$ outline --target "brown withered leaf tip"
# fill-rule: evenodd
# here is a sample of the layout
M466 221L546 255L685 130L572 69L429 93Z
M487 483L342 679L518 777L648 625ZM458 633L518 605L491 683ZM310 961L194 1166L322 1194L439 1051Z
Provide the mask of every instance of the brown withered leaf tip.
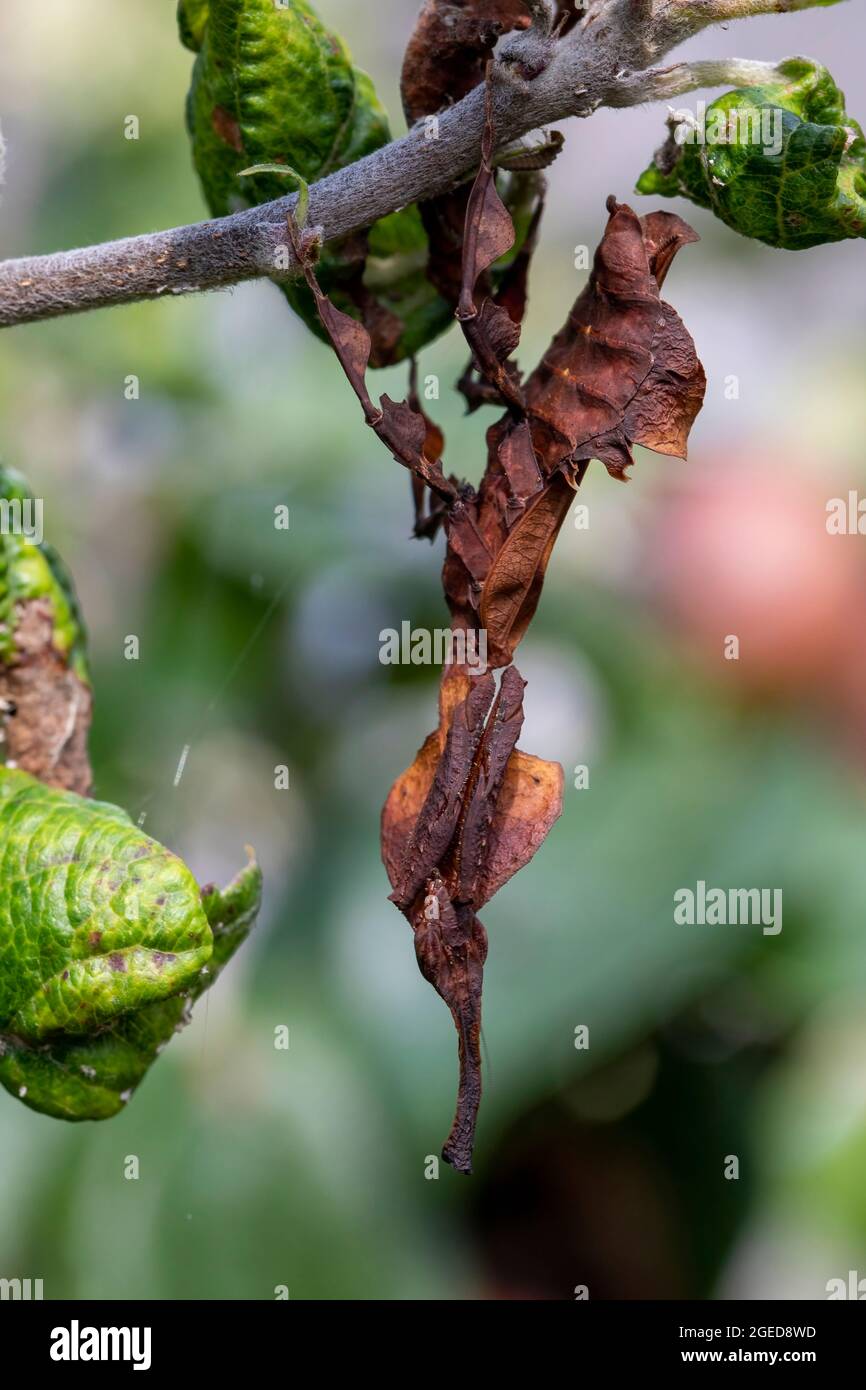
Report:
M530 14L521 0L426 0L422 7L405 52L401 78L401 96L408 125L436 114L462 99L484 80L486 66L501 35L530 26ZM469 188L465 185L418 206L430 245L426 276L444 299L456 307L461 285L461 255Z
M88 739L92 716L92 692L66 664L54 646L54 607L42 598L21 603L16 623L16 655L9 664L0 663L0 706L5 711L4 732L7 765L15 765L50 786L88 796L93 786L88 753Z
M512 220L497 190L491 156L495 143L489 84L479 173L465 201L466 215L460 248L458 317L472 349L474 363L461 384L470 403L506 406L487 434L487 463L478 489L444 474L442 433L420 408L413 363L408 401L372 403L365 382L370 339L364 326L336 311L318 287L313 266L315 244L290 223L289 231L331 342L372 428L412 475L416 535L446 534L443 587L454 631L487 636L487 669L447 666L441 678L439 725L392 788L382 814L382 852L395 903L412 927L419 968L449 1007L458 1034L459 1082L455 1119L442 1156L460 1172L470 1172L481 1090L480 1034L482 986L488 939L477 914L498 889L532 858L562 810L563 769L515 748L522 724L524 683L512 659L536 609L552 547L592 458L601 459L615 477L625 477L634 444L685 457L689 430L702 404L706 380L690 336L659 292L677 251L697 236L678 216L661 212L640 218L628 207L608 199L608 220L589 281L539 365L523 383L510 355L517 343L526 302L526 272L537 232L538 210L527 247L492 295L489 268L513 242ZM428 34L445 20L449 7L430 1L418 23ZM418 65L418 84L424 103L443 74ZM466 22L509 8L468 4L458 8Z
M339 263L332 260L330 268L331 281L330 292L340 291L347 303L353 307L370 336L369 364L376 368L391 365L401 353L401 342L406 326L402 318L385 304L365 283L365 274L369 249L369 234L365 229L340 238L338 243Z

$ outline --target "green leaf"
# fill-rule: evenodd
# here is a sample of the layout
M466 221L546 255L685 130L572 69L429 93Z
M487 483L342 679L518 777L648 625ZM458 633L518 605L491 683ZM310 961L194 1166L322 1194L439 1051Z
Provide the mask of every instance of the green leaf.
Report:
M209 12L209 0L179 0L178 7L178 22L181 40L185 46L195 52L199 51L202 43Z
M268 163L254 165L239 171L238 178L267 174L272 174L293 180L298 185L298 199L295 211L295 221L300 228L304 228L306 224L309 204L309 185L300 174L288 166L275 163Z
M178 10L182 40L198 51L186 110L195 166L212 216L223 216L244 206L256 206L285 195L285 169L291 169L297 179L311 183L370 154L392 139L387 116L368 75L354 67L343 39L326 27L306 0L288 0L277 7L272 0L212 0L205 6L186 0ZM381 238L378 224L369 231L366 271L356 245L345 257L331 248L322 254L316 269L323 289L342 311L359 317L359 302L374 284L373 295L398 332L389 335L388 361L403 360L453 324L453 312L426 279L427 238L415 207L393 214ZM291 305L317 336L323 336L317 309L305 284L294 282L279 285ZM391 251L395 240L401 246L398 256Z
M34 1109L62 1119L105 1119L120 1111L172 1034L185 1022L190 1005L210 985L252 929L259 907L262 875L254 859L223 893L211 888L200 891L186 864L137 828L120 808L50 789L23 772L0 768L0 1011L0 1083Z
M683 197L711 211L736 232L778 248L796 250L866 234L866 141L859 125L846 114L845 100L826 68L805 58L792 58L779 65L780 83L732 91L707 107L703 141L687 137L687 124L672 116L669 137L637 183L638 193Z

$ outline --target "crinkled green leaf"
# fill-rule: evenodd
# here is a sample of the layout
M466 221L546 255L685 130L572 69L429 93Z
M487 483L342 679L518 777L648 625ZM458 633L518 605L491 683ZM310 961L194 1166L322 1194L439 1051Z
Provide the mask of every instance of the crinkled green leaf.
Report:
M184 1023L191 1003L210 985L253 927L260 901L261 873L253 860L223 893L211 888L201 891L183 861L139 830L121 809L48 788L23 772L0 768L0 1083L35 1110L69 1120L104 1119L120 1111L170 1037Z
M826 68L805 58L791 58L778 67L784 80L774 85L732 91L712 103L706 110L706 143L677 141L686 132L683 123L673 116L669 138L637 183L639 193L682 196L711 211L735 231L778 248L796 250L866 234L866 141L860 126L846 114L845 100ZM781 150L772 154L777 128L781 136ZM717 133L725 138L713 143Z
M309 182L378 147L390 138L387 119L368 80L354 68L344 42L325 27L306 0L290 0L276 7L271 0L211 0L203 27L198 16L199 54L194 69L188 114L196 164L208 201L217 216L248 200L253 203L282 196L286 190L282 181L265 175L255 181L256 197L249 183L239 184L238 171L256 163L285 162ZM181 6L180 19L189 18L188 6Z
M272 0L211 0L207 6L183 0L178 10L182 40L198 51L186 112L195 165L212 215L219 216L286 195L286 181L272 166L286 164L309 184L360 159L391 140L388 119L368 75L354 67L344 42L323 24L306 0L290 0L276 7ZM361 242L324 253L319 268L321 284L342 310L355 316L377 314L385 346L374 360L395 361L410 355L453 322L452 311L426 280L427 240L417 209L411 208L385 219L388 227L374 227L368 235L366 266ZM292 306L320 337L321 328L314 302L305 284L289 283L281 286ZM239 178L243 170L260 164L264 169L251 177Z

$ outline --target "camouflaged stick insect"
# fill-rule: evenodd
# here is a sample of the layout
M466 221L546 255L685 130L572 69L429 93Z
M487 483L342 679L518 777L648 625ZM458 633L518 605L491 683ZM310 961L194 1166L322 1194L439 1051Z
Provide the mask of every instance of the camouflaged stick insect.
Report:
M520 324L491 296L487 270L513 244L514 228L495 184L493 108L489 80L480 168L466 203L457 316L473 353L473 370L483 399L506 406L502 420L488 432L488 463L479 490L444 476L441 432L419 411L413 369L408 402L373 404L365 383L371 343L365 328L336 309L318 284L314 265L318 239L289 219L289 235L331 343L372 427L397 459L413 472L417 535L446 531L444 586L454 628L488 635L492 673L447 666L441 680L439 726L391 789L382 816L382 850L394 902L412 927L419 969L448 1005L458 1036L459 1078L456 1114L442 1157L458 1170L470 1174L481 1089L480 1029L483 974L489 939L477 913L501 886L533 856L562 810L562 767L524 754L515 747L523 721L523 682L512 658L536 608L553 543L592 456L602 459L615 476L623 475L634 441L667 452L685 452L685 437L703 398L704 378L690 339L675 313L660 301L659 290L678 248L696 237L681 219L661 212L643 220L610 199L608 225L589 284L546 356L524 384L510 356L520 337ZM423 487L434 491L436 502L426 517L418 498ZM526 286L516 311L522 317Z
M418 115L417 101L442 101L450 81L453 92L487 78L480 170L472 185L421 209L432 249L428 273L453 307L473 356L461 386L471 407L502 403L507 413L488 433L488 463L478 491L445 472L441 431L420 410L412 361L409 400L373 402L365 381L375 357L375 334L329 296L316 233L303 228L307 186L300 174L299 216L289 218L289 233L311 302L371 427L412 476L417 535L447 535L443 587L455 630L486 633L500 681L450 666L443 674L438 728L393 787L382 815L382 849L396 904L412 927L419 969L452 1011L459 1047L460 1076L455 1119L442 1155L461 1172L470 1172L481 1092L481 991L488 940L477 911L535 853L562 809L563 769L516 750L523 714L523 683L512 658L536 610L552 546L592 457L602 459L614 477L624 477L634 441L670 453L685 453L685 437L703 398L703 372L684 327L658 294L675 253L696 236L681 219L661 212L643 220L613 200L591 282L540 364L525 382L512 359L524 314L528 266L543 212L538 170L523 170L532 180L529 223L518 246L514 218L499 190L488 36L481 19L518 28L517 6L467 3L463 36L476 43L455 51L455 69L443 83L436 66L419 60L443 10L433 0L424 7L403 69L403 93L408 117ZM543 26L537 51L549 55L553 26Z
M392 790L382 820L383 855L394 892L391 896L412 926L419 968L449 1006L458 1034L460 1077L457 1112L442 1156L461 1172L471 1172L475 1124L481 1091L480 1033L482 976L488 938L475 912L533 855L561 810L562 772L559 767L516 751L515 744L522 722L522 680L513 666L496 693L492 675L475 680L459 668L447 667L443 675L439 732L426 741L422 771L411 768ZM317 248L315 234L304 232L290 217L289 235L335 352L371 426L395 458L410 470L415 484L433 493L437 509L431 515L462 516L466 489L444 475L440 460L427 455L441 448L441 434L413 404L414 384L408 401L395 403L385 396L376 408L364 382L371 342L364 327L334 307L319 287L313 263ZM410 814L402 811L411 797Z
M552 546L592 457L601 458L616 477L623 474L633 442L684 456L687 434L703 399L704 375L690 339L676 315L659 298L660 287L679 247L697 238L681 219L661 213L642 220L610 199L608 225L590 282L546 356L524 384L509 357L520 338L520 322L479 289L479 281L512 235L490 161L494 140L492 104L489 99L479 173L468 202L458 319L473 353L474 369L491 403L498 396L507 413L488 433L488 463L479 490L460 489L461 505L445 512L446 558L443 579L454 625L486 632L489 663L503 669L499 692L478 741L456 758L464 783L453 770L456 730L474 726L471 703L480 697L480 685L464 688L460 703L453 689L460 676L445 670L439 734L431 737L392 789L382 816L383 853L397 904L413 924L420 969L447 1002L458 1026L460 1069L457 1115L442 1155L460 1171L470 1172L481 1081L477 1044L487 939L474 913L534 854L561 811L562 769L516 751L524 687L512 657L535 612ZM497 731L502 702L506 702L509 736Z
M591 277L538 366L525 377L513 361L525 305L528 265L542 212L541 172L556 150L497 149L489 91L479 174L470 190L455 167L455 186L320 251L315 236L289 221L304 280L282 288L307 323L331 342L372 428L412 476L416 535L445 538L443 588L455 631L489 636L489 665L484 675L451 665L442 676L438 727L391 791L383 814L382 848L394 900L412 927L420 969L449 1005L457 1032L461 1067L457 1111L443 1154L460 1171L470 1172L481 1081L478 1041L486 936L477 911L533 855L560 811L562 771L518 751L524 685L512 661L536 609L556 537L591 460L600 459L614 478L625 478L635 445L682 455L706 385L692 340L660 291L674 257L696 235L679 217L657 211L643 218L613 198ZM863 233L863 138L828 73L805 59L777 67L740 61L648 68L682 40L718 19L768 12L773 0L702 0L698 6L650 0L453 0L425 0L404 73L402 97L410 121L431 120L482 82L486 63L500 92L545 114L589 116L600 105L630 105L730 80L761 81L752 108L762 116L775 100L783 110L781 163L772 167L735 126L718 157L667 148L641 180L641 190L684 193L743 233L792 249ZM212 212L257 206L285 192L285 178L318 179L373 152L373 174L389 161L374 154L390 137L370 82L304 0L180 0L182 40L197 53L187 113L195 162ZM74 1081L105 1079L114 1105L130 1042L123 1030L177 1000L162 944L153 948L153 911L114 952L106 975L99 942L83 941L77 921L11 917L3 945L44 954L33 993L6 1002L4 1057L31 1069L17 1089L54 1113L86 1114L79 1094L66 1104L75 1017L88 1018L106 1051ZM487 463L477 488L446 472L441 432L422 414L412 385L407 402L373 401L366 386L366 369L409 358L446 326L455 307L473 358L460 384L470 409L493 404L504 412L487 433ZM85 807L94 843L130 832L121 812L51 789L8 765L2 774L10 855L21 826L39 837L70 824L70 855L82 841ZM16 277L5 323L44 314L81 264L74 252L37 284ZM185 993L197 993L209 944L186 881L177 888L178 970L199 971ZM55 868L81 870L82 900L104 907L100 893L114 860L36 863L56 892ZM139 863L168 853L138 845L113 890L112 904L146 899ZM66 761L56 751L80 747L80 733L51 744L46 771L65 784L86 774L79 756ZM69 657L54 638L65 624L49 605L37 639L52 661ZM209 919L220 895L203 895L215 965L243 929L218 932ZM73 309L116 300L117 284L104 270L97 294L61 297ZM7 672L24 666L30 649L15 607ZM218 259L202 283L233 283L239 266ZM240 219L240 269L246 275L252 261L248 219ZM828 5L836 0L789 0L785 10ZM111 963L127 946L133 951L131 972ZM139 1065L153 1054L141 1040L131 1046ZM0 704L11 722L21 714L15 697ZM726 120L739 90L716 104ZM116 266L111 247L101 248L100 265ZM41 753L24 745L18 721L21 761ZM398 170L412 139L394 151ZM163 909L169 899L158 889L151 905ZM14 306L19 289L27 303L23 317Z
M55 551L20 526L30 496L22 477L0 469L0 500L17 523L0 531L0 705L4 716L7 759L0 777L0 1083L32 1109L65 1120L105 1119L121 1111L170 1037L186 1022L193 1002L209 987L252 929L261 903L261 873L253 858L226 890L200 889L183 861L138 829L120 808L86 798L92 782L86 747L92 706L84 627L71 580Z

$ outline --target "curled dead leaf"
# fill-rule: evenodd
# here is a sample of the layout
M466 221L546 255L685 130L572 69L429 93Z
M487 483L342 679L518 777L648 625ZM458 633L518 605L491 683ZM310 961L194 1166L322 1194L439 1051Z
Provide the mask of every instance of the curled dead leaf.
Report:
M54 641L55 612L49 600L37 599L21 604L16 620L15 655L8 663L0 663L0 708L6 712L4 736L7 765L26 771L49 786L89 796L93 784L88 752L88 741L92 715L92 692L57 651Z
M562 810L563 775L560 766L521 753L515 747L523 720L523 681L515 667L507 667L496 692L492 676L472 677L459 668L446 668L440 687L440 719L437 731L428 737L411 766L394 782L382 814L382 853L396 902L413 927L418 967L449 1006L458 1033L460 1074L456 1115L442 1156L460 1171L470 1173L476 1118L481 1093L480 1032L483 967L487 952L487 935L475 912L515 873L531 859Z
M697 237L681 219L660 212L640 220L630 207L608 200L609 221L596 255L592 276L544 358L525 383L525 396L536 448L549 471L566 456L577 462L599 457L613 475L622 477L633 460L631 448L635 442L662 453L685 456L689 431L701 407L707 382L693 343L679 316L659 298L659 288L678 249Z

